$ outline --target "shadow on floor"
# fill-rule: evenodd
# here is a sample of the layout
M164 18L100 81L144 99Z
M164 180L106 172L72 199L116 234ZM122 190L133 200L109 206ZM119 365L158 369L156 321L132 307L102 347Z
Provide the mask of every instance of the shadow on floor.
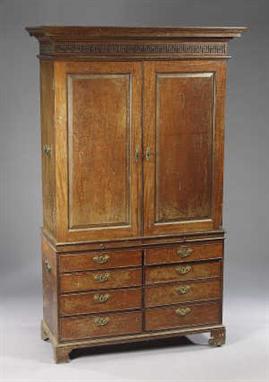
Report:
M149 349L159 349L176 347L183 346L189 346L195 344L189 338L185 337L178 337L176 338L172 338L153 340L149 340L141 342L124 344L110 345L102 345L102 347L96 347L77 349L73 350L70 354L70 358L74 359L82 356L99 355L110 353L114 353L129 352L144 350Z

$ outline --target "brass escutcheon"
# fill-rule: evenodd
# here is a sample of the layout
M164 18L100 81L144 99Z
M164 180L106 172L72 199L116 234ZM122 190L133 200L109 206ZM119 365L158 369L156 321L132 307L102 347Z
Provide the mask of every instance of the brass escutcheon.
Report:
M110 258L110 256L108 255L97 255L93 257L93 261L99 264L102 264L107 263Z
M146 160L149 161L151 156L151 153L150 148L151 147L147 146L145 156Z
M94 277L95 280L99 282L103 282L107 281L110 277L110 273L106 272L107 273L96 274Z
M185 246L181 246L183 247L178 248L176 252L178 256L179 255L182 259L183 258L190 256L193 250L190 248Z
M108 317L96 317L94 320L95 325L98 326L104 326L108 324L110 320L110 318Z
M176 288L176 292L180 294L188 294L186 293L190 292L191 287L188 285L182 285L184 286L180 286Z
M182 307L177 309L176 310L176 314L182 316L184 316L190 313L191 312L191 308L187 307Z
M191 271L192 267L189 265L185 265L187 266L180 266L176 268L176 271L183 275L186 274Z
M104 303L108 301L110 297L110 294L106 293L108 294L95 294L94 296L94 300L99 303Z

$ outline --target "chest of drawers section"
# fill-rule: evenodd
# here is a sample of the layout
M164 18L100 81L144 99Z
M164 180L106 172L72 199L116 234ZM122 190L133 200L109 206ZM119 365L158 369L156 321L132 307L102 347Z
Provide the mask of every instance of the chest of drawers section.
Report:
M137 251L115 252L73 254L62 254L59 259L60 285L59 307L60 325L60 337L61 341L75 340L97 337L139 333L142 329L142 251Z
M223 246L222 241L210 244L202 244L198 243L167 247L162 247L146 250L144 256L144 261L145 267L144 271L145 287L144 297L145 313L145 331L150 331L198 326L205 326L221 323L222 275L223 267L222 262Z

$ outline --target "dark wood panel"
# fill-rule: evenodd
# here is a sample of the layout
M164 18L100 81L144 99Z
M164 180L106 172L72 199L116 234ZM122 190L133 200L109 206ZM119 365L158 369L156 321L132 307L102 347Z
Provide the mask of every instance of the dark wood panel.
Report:
M150 284L173 281L177 281L199 279L203 279L215 277L220 277L220 262L206 262L204 263L199 263L195 264L191 263L186 263L177 265L169 266L155 266L145 269L145 280L146 284Z
M214 280L208 280L204 282L190 282L180 283L166 284L159 286L146 287L145 292L145 306L150 307L174 304L189 301L201 300L214 299L219 299L221 296L221 279Z
M225 83L225 62L199 61L165 62L145 62L144 89L144 134L143 147L145 155L144 166L144 232L148 235L207 230L220 227L222 206L220 202L222 198L222 180L223 162L223 122Z
M68 116L69 132L69 222L70 228L113 226L130 224L130 144L131 80L129 74L83 74L68 74L69 118Z
M187 243L171 247L162 247L151 249L146 249L145 254L145 265L160 264L166 264L170 263L183 262L195 260L204 260L216 258L222 258L223 254L223 242L216 242L218 243L207 244L197 243L199 244Z
M66 274L62 274L60 277L60 281L61 291L65 292L84 291L92 289L97 290L101 289L116 288L136 286L140 286L141 282L142 274L141 269L128 269L124 270L105 270L97 272L86 272Z
M204 303L200 304L192 304L173 306L170 307L154 308L146 310L145 317L145 323L147 331L153 330L157 330L173 328L180 327L189 327L199 325L209 325L216 324L220 323L220 307L219 303Z
M63 242L91 240L96 239L100 240L136 236L140 231L141 161L141 64L122 62L90 63L56 62L55 67L55 78L57 85L55 92L57 118L55 131L60 155L57 160L56 174L58 223L57 228L57 240ZM136 149L140 155L136 157Z
M83 314L95 313L112 311L132 309L136 309L141 308L142 296L142 292L140 288L131 288L129 289L107 290L99 292L94 292L75 294L62 295L60 298L60 312L62 316L70 315Z
M83 253L71 254L60 255L59 266L60 272L68 272L99 269L114 268L133 266L140 266L142 261L142 251L135 251L113 252L102 251L102 252Z
M212 161L213 146L212 148L214 105L214 73L181 73L163 73L157 74L156 81L157 90L156 99L156 146L155 150L156 170L156 191L155 222L164 222L206 218L211 218Z
M63 318L60 320L61 330L61 336L62 340L72 340L92 337L113 336L125 334L132 334L141 332L142 328L142 312L130 312L128 313L118 313L102 315L94 315L85 317L73 318Z

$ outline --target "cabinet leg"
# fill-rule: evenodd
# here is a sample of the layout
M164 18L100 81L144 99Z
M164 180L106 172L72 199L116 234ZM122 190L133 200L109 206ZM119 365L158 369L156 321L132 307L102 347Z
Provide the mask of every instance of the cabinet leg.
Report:
M43 322L42 320L41 322L41 329L40 327L41 331L41 339L45 341L46 341L50 338L49 337L44 327Z
M69 353L73 350L68 347L56 347L58 346L54 347L54 357L55 363L65 363L69 362Z
M225 344L225 338L226 336L225 331L225 327L221 327L223 328L212 329L211 332L211 337L209 340L209 345L210 345L214 346L219 347Z

